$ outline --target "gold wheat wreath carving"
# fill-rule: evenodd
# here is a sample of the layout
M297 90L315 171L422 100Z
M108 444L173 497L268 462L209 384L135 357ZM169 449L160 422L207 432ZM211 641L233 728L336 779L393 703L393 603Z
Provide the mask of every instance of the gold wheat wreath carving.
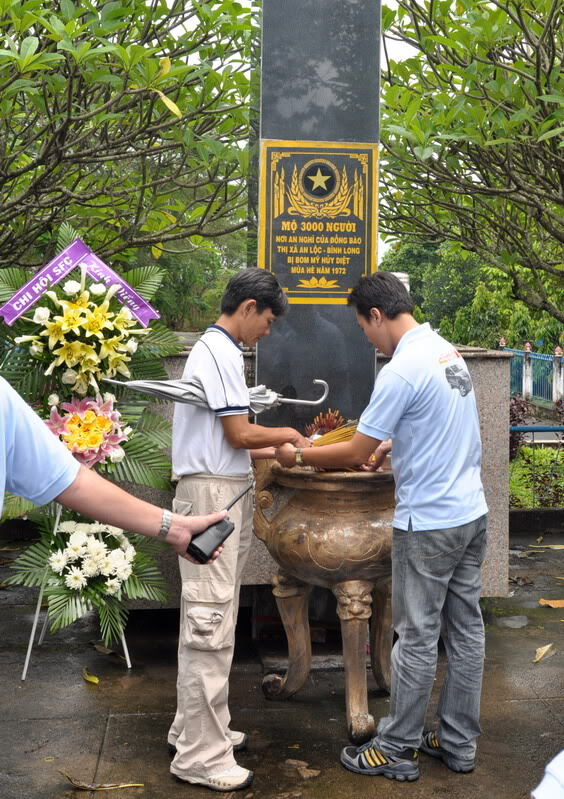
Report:
M308 200L299 183L297 167L295 165L287 195L289 203L288 213L292 215L299 215L305 218L314 217L319 218L324 217L333 218L337 216L349 216L352 212L348 207L356 184L349 188L346 169L343 165L341 176L341 186L332 200L324 203L315 203Z

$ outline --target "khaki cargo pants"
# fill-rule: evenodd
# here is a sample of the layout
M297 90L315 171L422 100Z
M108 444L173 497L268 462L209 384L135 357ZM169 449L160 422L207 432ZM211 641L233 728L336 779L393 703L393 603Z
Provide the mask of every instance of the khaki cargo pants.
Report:
M179 558L182 586L178 657L177 712L168 735L168 742L176 747L177 752L171 764L171 772L179 777L212 775L235 766L232 745L227 735L230 719L228 704L228 683L234 648L234 637L242 572L249 553L252 537L253 498L250 492L229 511L229 517L236 529L226 541L221 556L211 565L197 565ZM193 475L179 479L173 506L174 512L186 515L198 515L223 509L249 482L250 476L233 477L214 475Z

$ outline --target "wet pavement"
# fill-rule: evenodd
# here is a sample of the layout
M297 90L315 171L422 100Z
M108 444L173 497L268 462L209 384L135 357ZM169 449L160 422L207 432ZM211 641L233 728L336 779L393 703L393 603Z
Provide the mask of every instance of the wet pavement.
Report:
M543 774L545 763L564 747L564 610L538 606L539 598L564 599L564 551L548 550L520 557L536 539L533 535L511 540L510 597L483 601L487 630L487 651L482 709L482 729L475 772L467 775L454 774L439 762L420 755L420 780L409 784L350 774L338 764L338 755L346 740L343 673L337 670L314 671L302 691L288 702L266 702L261 691L265 651L250 640L250 613L243 609L231 685L232 727L250 733L249 749L239 754L238 761L255 772L254 786L231 796L246 799L310 799L381 797L472 799L526 799ZM169 773L166 734L175 709L175 674L177 615L175 611L134 611L126 635L134 667L129 672L120 657L95 650L91 642L98 638L96 619L91 616L56 634L47 636L42 647L34 649L26 683L20 680L34 609L35 591L12 587L0 590L1 625L0 650L0 799L74 799L99 796L201 799L215 795L208 790L176 782ZM85 783L144 783L144 788L122 788L101 794L74 789L60 770ZM369 707L376 719L387 712L388 698L377 691L369 674ZM20 544L0 539L0 581L6 574L6 564ZM536 664L532 663L537 648L553 642L557 653ZM87 683L81 675L84 666L101 680L97 686ZM543 543L564 544L564 535L548 535ZM444 657L441 653L437 690L444 670ZM308 766L301 770L287 761L300 761ZM324 652L333 663L339 652L328 652Z

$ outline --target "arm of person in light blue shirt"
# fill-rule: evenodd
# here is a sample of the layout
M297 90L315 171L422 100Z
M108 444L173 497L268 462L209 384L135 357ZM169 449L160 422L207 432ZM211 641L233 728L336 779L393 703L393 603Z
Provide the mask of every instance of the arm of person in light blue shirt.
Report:
M46 504L71 485L78 473L79 465L64 444L51 432L37 415L12 388L8 386L5 427L7 437L6 462L6 489L39 505Z
M386 369L378 377L369 403L360 418L356 431L372 438L382 440L393 439L398 423L408 408L413 398L414 389L406 380L391 370Z

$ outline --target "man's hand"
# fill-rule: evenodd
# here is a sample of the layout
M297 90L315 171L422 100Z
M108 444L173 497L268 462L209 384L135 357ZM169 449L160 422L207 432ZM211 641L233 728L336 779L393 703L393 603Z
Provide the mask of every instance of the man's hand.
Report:
M365 471L369 471L373 472L378 470L382 465L387 455L392 450L392 442L390 438L389 440L381 442L371 455L369 461L360 468Z
M313 446L313 442L309 439L300 434L297 430L294 430L295 435L291 438L290 443L296 448L306 449Z
M276 449L276 458L281 465L285 467L290 468L296 465L296 448L293 444L285 443Z
M203 532L207 527L220 521L227 516L227 511L223 511L203 516L185 516L173 513L171 526L165 540L169 543L179 556L189 561L198 565L207 565L205 564L200 564L187 553L187 549L193 536L198 533ZM209 563L216 559L222 552L224 546L220 546L214 552L208 562Z

